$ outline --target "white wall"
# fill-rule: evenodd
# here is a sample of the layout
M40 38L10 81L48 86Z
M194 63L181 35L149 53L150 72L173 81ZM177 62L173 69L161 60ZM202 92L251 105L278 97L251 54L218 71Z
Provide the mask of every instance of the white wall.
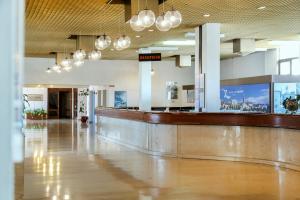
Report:
M139 99L138 90L139 86L138 79L138 62L130 60L112 60L88 61L81 67L75 68L70 72L64 72L60 74L54 73L48 74L44 71L49 67L55 63L54 59L40 58L25 58L24 81L25 84L72 85L86 85L105 86L108 91L107 96L108 100L107 101L108 106L113 107L114 105L114 91L119 90L127 91L128 106L138 106L138 97ZM180 69L175 67L175 61L163 61L161 62L153 62L153 67L155 71L152 82L152 106L166 106L166 100L165 91L167 81L177 81L180 88L179 95L179 100L175 102L172 106L182 106L189 105L184 103L181 91L182 85L187 85L194 84L194 67ZM114 85L114 87L109 87L109 85Z
M242 78L249 77L267 75L273 75L277 74L277 51L275 50L269 50L265 52L257 52L246 56L233 58L229 59L221 60L221 80L230 79Z
M26 95L35 94L42 95L43 97L43 101L29 101L29 106L26 102L25 104L25 108L26 110L43 109L47 111L47 109L48 103L47 105L48 99L48 92L47 88L31 88L27 87L29 88L23 88L23 94L28 94Z
M152 68L153 68L155 72L153 76L152 77L152 106L156 107L168 105L166 94L166 82L170 81L174 81L178 83L179 88L179 99L174 101L173 103L169 104L171 106L193 106L195 105L186 103L186 98L185 91L182 91L182 86L185 85L193 85L194 83L194 67L190 67L182 68L175 67L175 62L168 61L165 61L161 62L153 62Z

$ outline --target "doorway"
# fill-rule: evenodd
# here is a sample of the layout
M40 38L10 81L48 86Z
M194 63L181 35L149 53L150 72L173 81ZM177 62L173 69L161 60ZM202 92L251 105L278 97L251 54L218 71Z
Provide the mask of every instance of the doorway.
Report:
M77 89L69 88L49 88L48 91L48 118L51 119L71 119L77 116L74 116L74 113L77 113L77 98L75 98L75 93L77 96Z

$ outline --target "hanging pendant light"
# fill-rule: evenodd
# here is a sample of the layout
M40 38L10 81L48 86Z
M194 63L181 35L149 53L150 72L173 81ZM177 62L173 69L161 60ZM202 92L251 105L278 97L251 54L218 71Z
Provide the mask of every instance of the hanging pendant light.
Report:
M73 64L75 65L73 66L79 67L83 65L84 63L84 61L82 60L75 60Z
M71 71L72 67L71 65L63 67L62 68L63 70L68 72Z
M122 48L123 49L129 48L131 44L131 40L129 36L124 35L118 39L118 46Z
M139 11L138 17L141 21L143 26L146 28L148 28L152 26L155 22L156 16L155 18L155 13L153 11L146 8L147 9L145 9L140 12Z
M164 13L161 13L163 14L159 16L156 20L156 27L157 27L159 31L161 31L165 32L170 30L172 26L171 22L168 20L166 18Z
M119 39L120 38L116 38L113 44L114 48L118 51L124 50L123 49L120 45L121 43Z
M61 73L61 69L62 67L56 63L57 64L53 65L52 69L56 72L59 73Z
M99 60L101 57L101 53L102 52L98 51L93 50L93 51L89 53L88 58L91 60Z
M142 23L142 21L138 15L134 15L130 20L130 25L133 30L139 32L144 30L145 28Z
M60 64L63 68L67 68L72 67L72 61L70 59L66 58L62 60Z
M75 51L75 52L73 56L73 59L76 60L84 60L86 56L86 52L83 50L82 49Z
M55 71L59 70L60 68L61 70L61 66L57 64L56 64L54 65L53 65L52 69Z
M176 28L177 27L181 24L182 20L182 16L180 12L179 11L174 9L173 7L171 11L167 11L165 15L166 20L170 21L171 25L172 28Z
M95 42L95 46L97 50L103 50L110 46L112 41L111 39L112 38L108 36L104 34L105 35L102 35L98 38L97 38Z

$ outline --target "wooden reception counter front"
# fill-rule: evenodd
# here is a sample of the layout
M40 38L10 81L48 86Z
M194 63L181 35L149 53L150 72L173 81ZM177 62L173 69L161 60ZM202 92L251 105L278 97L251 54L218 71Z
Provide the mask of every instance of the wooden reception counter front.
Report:
M98 123L98 130L101 137L137 150L154 155L178 157L181 158L191 158L221 160L250 162L280 166L300 171L300 116L292 115L257 114L213 113L191 113L173 112L169 113L165 112L145 112L125 110L105 109L97 109Z

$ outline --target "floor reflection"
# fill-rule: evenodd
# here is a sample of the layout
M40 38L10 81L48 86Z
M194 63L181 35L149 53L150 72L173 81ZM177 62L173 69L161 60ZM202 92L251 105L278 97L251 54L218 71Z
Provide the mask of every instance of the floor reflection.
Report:
M17 173L18 178L22 172L24 185L22 191L17 191L19 199L49 199L53 200L60 199L78 199L82 200L97 199L136 199L140 200L175 199L259 199L263 200L282 199L300 199L300 172L275 168L270 166L240 163L224 162L154 157L143 154L103 140L96 133L95 127L91 125L83 126L78 122L69 120L49 120L40 122L28 121L24 127L25 141L25 154L24 169ZM22 179L18 179L16 183L22 185Z

